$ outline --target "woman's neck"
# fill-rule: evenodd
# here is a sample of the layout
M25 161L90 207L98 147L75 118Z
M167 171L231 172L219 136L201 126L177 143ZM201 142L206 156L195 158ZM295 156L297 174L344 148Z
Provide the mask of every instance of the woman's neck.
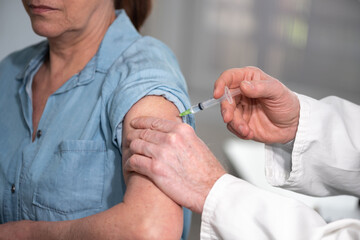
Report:
M115 13L102 21L92 23L89 23L87 28L80 30L65 33L55 38L49 39L49 54L44 66L48 76L45 78L49 81L55 81L61 85L75 74L80 72L96 53L107 30L115 18Z

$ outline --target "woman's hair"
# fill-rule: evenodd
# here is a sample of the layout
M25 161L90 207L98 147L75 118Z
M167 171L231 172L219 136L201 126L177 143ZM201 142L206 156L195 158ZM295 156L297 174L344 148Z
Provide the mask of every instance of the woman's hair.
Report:
M114 3L115 9L124 9L131 20L136 29L139 30L140 28L143 24L150 13L152 4L152 0L114 0Z

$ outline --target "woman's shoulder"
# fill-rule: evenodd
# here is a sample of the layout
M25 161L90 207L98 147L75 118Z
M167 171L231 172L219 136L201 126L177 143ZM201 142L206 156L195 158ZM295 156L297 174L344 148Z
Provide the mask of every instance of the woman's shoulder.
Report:
M161 41L157 39L150 36L142 36L135 41L124 51L123 56L123 61L134 61L142 64L158 63L156 64L162 63L166 63L172 66L178 66L177 60L172 50L165 44Z
M185 93L187 86L177 61L172 51L162 42L152 37L141 37L137 39L123 51L121 55L112 65L107 74L106 82L103 86L105 92L112 93L123 92L127 89L132 92L137 92L137 95L148 92L152 89L158 88L169 87Z

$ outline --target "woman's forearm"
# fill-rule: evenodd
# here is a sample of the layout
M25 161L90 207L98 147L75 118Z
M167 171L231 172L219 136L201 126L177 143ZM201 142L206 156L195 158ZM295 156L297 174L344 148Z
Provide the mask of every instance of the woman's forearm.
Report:
M160 239L165 237L167 239L180 239L182 227L182 222L177 221L169 222L168 218L155 217L151 212L145 216L138 207L138 212L134 210L135 205L130 204L128 205L121 203L103 212L83 218L74 220L53 222L45 221L23 221L7 223L0 226L0 240L15 239L53 240L70 240L115 239ZM178 226L171 227L172 224L176 224ZM174 219L180 219L176 215Z

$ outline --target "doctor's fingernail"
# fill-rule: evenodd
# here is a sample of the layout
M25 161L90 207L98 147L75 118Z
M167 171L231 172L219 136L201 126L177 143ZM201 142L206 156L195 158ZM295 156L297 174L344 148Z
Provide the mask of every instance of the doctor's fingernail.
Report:
M130 122L131 125L135 125L138 120L136 117L135 119L131 120L131 124Z
M254 86L251 81L242 81L241 83L247 87L253 89L254 87Z

